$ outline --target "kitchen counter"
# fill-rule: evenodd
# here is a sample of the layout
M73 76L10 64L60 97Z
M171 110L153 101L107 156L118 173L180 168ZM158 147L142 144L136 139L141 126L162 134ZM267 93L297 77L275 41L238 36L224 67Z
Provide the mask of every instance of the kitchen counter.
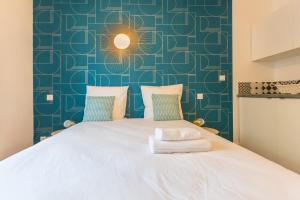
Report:
M236 96L240 97L255 98L285 98L296 99L300 99L300 94L239 94Z

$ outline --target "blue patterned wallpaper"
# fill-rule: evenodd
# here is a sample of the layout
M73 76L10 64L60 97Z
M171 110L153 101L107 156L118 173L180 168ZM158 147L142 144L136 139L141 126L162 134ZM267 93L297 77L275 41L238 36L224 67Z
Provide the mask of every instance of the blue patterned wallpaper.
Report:
M38 142L41 136L47 136L54 130L62 128L62 123L69 118L78 122L82 120L86 88L86 84L107 86L130 85L127 109L127 117L143 117L143 104L139 85L163 85L184 83L184 93L182 102L185 119L192 121L198 117L202 117L207 121L207 125L219 129L222 136L232 140L232 69L231 0L34 0L34 104L35 126L35 142ZM125 27L133 31L139 39L134 49L123 56L115 56L108 47L109 41L119 27ZM54 94L54 102L46 102L46 94ZM219 74L226 74L226 81L222 82L218 81ZM204 100L196 100L196 93L204 93Z

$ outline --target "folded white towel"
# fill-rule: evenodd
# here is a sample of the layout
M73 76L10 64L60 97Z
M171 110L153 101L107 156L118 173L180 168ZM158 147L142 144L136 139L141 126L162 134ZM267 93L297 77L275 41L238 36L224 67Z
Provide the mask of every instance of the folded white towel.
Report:
M203 138L202 137L202 133L197 130L193 128L156 128L155 131L155 139L165 141L170 141L189 140L195 140Z
M197 152L206 152L211 150L211 143L208 141L204 139L199 140L181 141L163 141L156 139L152 136L150 136L149 139L149 143L150 151L153 153L178 153Z

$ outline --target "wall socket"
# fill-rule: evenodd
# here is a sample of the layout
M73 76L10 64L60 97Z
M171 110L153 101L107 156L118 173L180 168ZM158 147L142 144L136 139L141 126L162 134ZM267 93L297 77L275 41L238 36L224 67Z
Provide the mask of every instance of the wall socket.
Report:
M53 101L53 98L54 100L53 94L47 94L46 99L48 101Z
M203 99L204 96L203 93L197 93L197 99L199 100Z
M226 79L226 75L219 75L219 81L225 81Z

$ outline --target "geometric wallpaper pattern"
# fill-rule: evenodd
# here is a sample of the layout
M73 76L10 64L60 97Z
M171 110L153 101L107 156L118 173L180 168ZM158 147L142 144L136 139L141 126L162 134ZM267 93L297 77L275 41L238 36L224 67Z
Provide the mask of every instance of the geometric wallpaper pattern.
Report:
M126 116L132 118L143 117L144 108L141 95L140 85L165 85L182 83L184 87L182 106L185 119L191 121L199 117L205 118L208 126L219 129L223 137L232 141L232 21L231 0L34 0L34 37L34 75L34 108L35 134L34 141L38 143L40 136L49 136L52 131L62 128L63 122L68 119L78 122L82 121L86 89L86 85L119 86L129 85L129 89ZM124 26L133 30L139 39L134 50L121 57L113 55L107 48L107 41L114 34L113 29ZM46 102L46 94L54 94L54 102ZM204 93L204 100L196 100L196 93ZM226 75L226 81L220 82L217 77L222 74Z

